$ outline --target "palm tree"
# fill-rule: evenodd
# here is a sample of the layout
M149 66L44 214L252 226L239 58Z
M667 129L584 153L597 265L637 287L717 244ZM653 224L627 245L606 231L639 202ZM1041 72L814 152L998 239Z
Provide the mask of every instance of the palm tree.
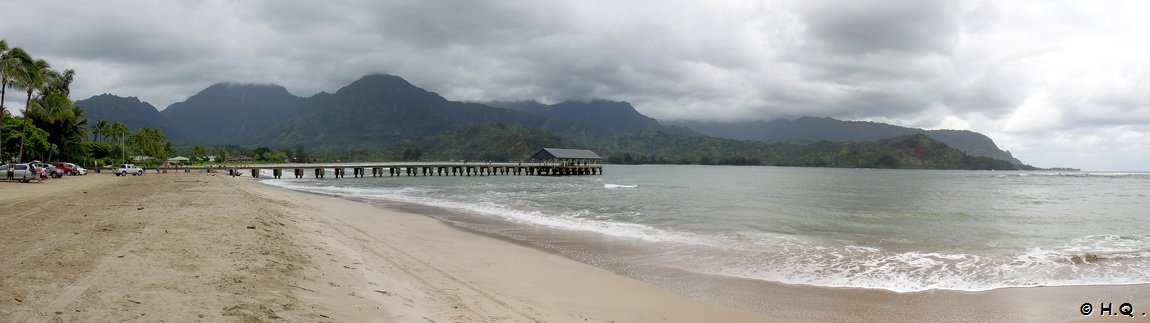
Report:
M61 128L64 135L62 141L66 146L66 150L61 153L61 157L65 157L70 161L78 161L80 157L87 159L89 155L89 148L84 144L89 141L88 132L89 131L88 122L84 109L77 106L72 106L72 116L67 123L62 124Z
M162 149L163 151L162 158L161 156L161 161L166 161L169 156L174 157L175 153L175 149L174 144L170 141L165 141L165 142Z
M2 141L3 136L2 132L4 121L4 112L3 101L4 95L7 85L7 74L4 67L6 64L4 63L9 49L8 45L4 39L0 39L0 81L3 81L0 85L0 156L3 156Z
M122 122L116 121L111 124L110 129L108 136L113 138L115 140L119 140L121 144L122 157L125 163L126 161L126 145L125 141L129 133L127 128Z
M39 98L43 98L47 93L63 93L66 97L70 95L70 85L74 79L75 73L74 69L66 69L63 73L48 69L45 75L42 83L38 89L39 91Z
M24 115L28 116L28 111L32 104L32 96L35 90L44 84L46 78L50 73L50 65L42 59L37 59L33 61L25 61L22 72L17 74L15 79L17 87L25 89L27 94L27 98L25 108ZM23 152L25 144L24 139L27 129L27 124L22 128L21 141L21 146L17 158L22 161Z
M106 139L110 127L108 122L105 120L98 120L95 126L91 133L95 136L97 141L103 141L100 139Z
M217 158L216 162L220 164L226 163L228 160L228 153L226 149L221 147L215 147L214 150Z
M12 86L18 75L22 74L26 62L31 61L31 57L21 48L17 47L9 49L6 41L0 40L0 125L3 124L6 89ZM2 147L0 147L0 152L2 152Z
M191 151L192 157L202 160L204 160L207 153L205 147L197 144L192 147Z
M63 92L49 92L45 97L33 101L27 116L38 127L48 132L49 136L49 141L58 147L61 157L71 160L78 155L83 155L83 147L79 144L86 140L87 132L87 121L82 108L75 107Z
M0 106L0 111L3 111L3 101L4 95L6 91L8 81L7 64L8 53L9 49L8 45L4 39L0 39L0 83Z

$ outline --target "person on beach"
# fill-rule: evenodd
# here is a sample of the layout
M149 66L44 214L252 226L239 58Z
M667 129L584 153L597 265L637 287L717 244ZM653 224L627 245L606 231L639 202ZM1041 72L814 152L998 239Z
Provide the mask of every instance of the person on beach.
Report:
M33 164L33 173L36 174L37 182L38 183L43 183L43 182L45 178L46 177L44 168L37 164Z

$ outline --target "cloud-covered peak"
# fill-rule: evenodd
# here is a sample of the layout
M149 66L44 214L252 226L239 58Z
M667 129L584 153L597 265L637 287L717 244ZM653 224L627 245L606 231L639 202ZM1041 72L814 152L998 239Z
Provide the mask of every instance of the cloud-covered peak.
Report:
M889 122L914 127L968 129L986 133L1026 161L1079 167L1130 168L1107 160L1146 160L1150 153L1147 129L1150 125L1150 70L1146 69L1150 35L1150 3L1142 1L918 1L914 0L810 1L585 1L563 2L517 1L246 1L215 0L192 2L127 1L92 3L55 0L27 2L0 0L2 8L0 24L4 39L61 68L77 69L74 92L78 98L106 92L133 94L166 107L218 81L280 85L301 98L336 89L367 74L388 72L455 101L534 100L547 103L598 98L631 102L641 113L665 120L766 120L810 115ZM1104 142L1123 147L1122 158L1103 158L1085 142Z

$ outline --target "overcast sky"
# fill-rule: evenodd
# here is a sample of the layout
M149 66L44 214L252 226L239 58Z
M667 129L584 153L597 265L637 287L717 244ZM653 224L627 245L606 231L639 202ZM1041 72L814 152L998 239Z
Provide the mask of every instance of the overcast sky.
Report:
M1025 162L1042 167L1064 166L1098 170L1150 170L1150 1L938 1L916 0L786 1L375 1L24 1L0 0L0 37L57 67L77 70L72 99L107 93L140 98L162 109L218 82L275 83L302 97L336 89L370 73L391 73L455 101L534 100L545 102L599 98L631 102L640 112L661 120L766 120L809 115L886 122L910 127L964 129L985 133ZM23 104L10 96L7 104Z

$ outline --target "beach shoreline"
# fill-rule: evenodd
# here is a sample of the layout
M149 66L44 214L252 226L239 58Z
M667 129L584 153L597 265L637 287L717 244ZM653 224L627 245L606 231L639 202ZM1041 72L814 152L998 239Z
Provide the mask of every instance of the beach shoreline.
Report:
M1081 315L1082 303L1132 303L1136 313L1150 312L1150 285L1136 285L1011 288L979 292L937 291L902 293L868 289L801 286L662 270L661 275L634 277L581 263L550 251L454 226L420 212L436 212L425 208L388 208L331 196L295 191L264 184L249 178L200 173L173 173L122 178L99 174L49 181L44 184L0 183L0 232L6 238L0 245L0 321L221 320L388 321L622 321L715 321L734 322L792 320L837 321L917 320L976 321L1063 321L1111 318ZM41 197L67 194L75 198L57 203L42 203Z
M998 321L1002 320L1025 321L1069 321L1099 317L1098 310L1090 315L1080 315L1081 304L1091 303L1097 308L1104 303L1113 303L1114 307L1130 301L1136 310L1150 312L1150 284L1136 284L1008 287L980 291L938 290L899 292L881 289L800 285L733 277L703 274L664 267L637 269L635 263L622 268L596 264L615 274L656 285L684 296L767 317L816 321L899 320ZM496 219L459 221L459 216L475 218L443 207L393 201L381 202L337 195L333 197L372 204L381 208L417 214L442 221L454 229L461 230L577 260L570 254L536 244L533 238L511 238L506 236L508 226L531 226L506 222L488 224ZM612 245L620 241L594 233L575 233L551 229L527 228L528 233L513 229L516 236L537 235L551 235L558 240L577 240L580 248L596 250L603 248L626 249L628 246ZM322 196L333 196L328 194L297 191Z
M506 321L761 321L766 318L691 299L546 252L453 228L428 217L385 210L363 203L276 188L245 178L199 173L173 173L122 178L97 174L36 184L0 183L0 207L7 211L0 219L2 234L9 238L0 245L0 289L6 293L0 301L0 321L44 321L181 320L425 321L501 322ZM42 195L74 195L76 199L60 203L38 203Z

